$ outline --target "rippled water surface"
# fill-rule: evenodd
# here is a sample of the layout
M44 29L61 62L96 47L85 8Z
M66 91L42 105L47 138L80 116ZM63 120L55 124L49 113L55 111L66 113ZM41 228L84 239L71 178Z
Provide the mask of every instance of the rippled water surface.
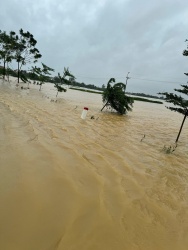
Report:
M163 148L173 146L183 117L166 109L164 105L140 102L135 102L133 111L124 116L109 112L100 112L102 105L101 95L81 92L69 89L66 93L59 93L56 103L56 93L52 85L47 84L42 87L42 91L38 92L38 86L31 85L30 90L22 90L13 83L9 84L0 82L0 89L0 249L5 250L117 250L188 250L188 121L186 121L177 147L172 154L166 154ZM86 120L82 120L80 116L84 105L89 108ZM96 119L90 119L92 115Z

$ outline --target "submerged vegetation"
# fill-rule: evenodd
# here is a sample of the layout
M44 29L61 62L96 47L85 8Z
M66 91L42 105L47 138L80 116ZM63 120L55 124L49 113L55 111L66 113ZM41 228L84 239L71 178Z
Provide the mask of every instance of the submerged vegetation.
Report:
M42 56L39 52L39 50L35 47L37 43L37 41L35 40L33 35L29 32L24 32L23 29L19 29L19 34L17 34L13 31L12 31L8 34L4 31L3 33L0 29L0 58L3 62L3 77L5 80L5 75L8 73L7 70L9 67L9 63L13 61L13 60L16 61L17 65L17 76L18 82L19 84L20 75L22 67L23 66L30 63L36 63L38 59L42 57Z
M154 103L159 104L163 104L163 102L161 101L152 100L144 98L136 97L131 97L135 100L133 101L140 101Z
M126 84L122 83L116 83L114 78L110 79L106 87L103 83L102 87L96 87L95 85L76 82L74 75L70 73L69 69L65 67L62 77L59 72L57 76L52 77L51 74L54 70L43 63L41 68L36 66L27 71L22 69L22 67L28 64L37 62L42 56L36 46L37 42L34 37L30 32L24 32L22 28L17 35L13 30L6 34L6 31L0 31L0 59L4 65L0 67L0 72L5 80L5 75L9 81L9 75L18 77L18 84L20 79L24 82L30 84L28 79L38 81L37 84L40 85L40 90L45 82L52 82L57 91L56 98L59 92L65 92L68 90L62 85L72 85L71 89L93 93L102 94L102 98L104 105L101 111L106 107L116 111L120 114L125 114L132 109L134 101L141 101L161 104L164 102L142 98L139 96L160 99L164 99L169 102L178 107L168 107L169 109L180 113L184 115L184 119L180 130L182 129L184 121L188 115L188 101L181 96L177 96L176 94L164 92L165 93L160 93L162 97L153 96L142 93L126 93L125 95ZM183 89L175 89L177 92L188 95L188 85L181 85ZM17 70L10 69L10 64L13 60L17 63ZM188 57L188 50L184 50L183 55ZM75 88L75 86L94 90L96 91ZM138 95L134 97L130 97L129 95ZM180 131L176 141L178 141L179 136L181 131ZM184 74L188 75L188 73Z
M103 103L105 103L102 109L101 108L101 112L105 107L110 108L117 111L118 113L122 115L132 110L133 102L134 102L133 98L129 97L130 96L125 95L125 91L126 85L122 83L116 83L114 78L112 78L108 81L107 88L103 91L102 96ZM115 83L114 85L112 87L111 82Z
M170 154L174 152L176 150L177 146L177 144L168 146L165 145L162 150L162 151L166 153L166 154Z
M149 94L141 93L135 93L127 92L127 94L135 96L143 97L148 98L159 99L163 99L161 100L165 99L163 97L155 96Z
M57 97L59 92L65 92L68 90L61 86L64 84L69 85L71 85L69 84L75 80L75 76L71 74L68 68L64 68L64 72L62 77L59 72L58 75L58 76L60 83L55 82L54 85L54 86L57 90L57 92L56 97ZM67 76L68 78L68 79L66 78Z
M39 81L40 88L39 91L40 91L42 86L47 80L49 75L51 75L51 73L49 73L54 71L54 69L53 69L42 63L41 62L42 66L41 68L39 67L32 67L32 71L33 75L37 76L37 77Z
M179 132L175 142L177 143L183 127L185 120L188 116L188 99L185 99L181 94L183 94L184 96L188 96L188 85L181 85L182 88L180 89L173 89L177 92L180 93L180 95L179 95L172 93L165 92L161 93L158 93L163 96L165 97L163 98L167 101L166 102L171 103L174 105L166 107L171 110L179 113L183 115L184 116ZM188 56L188 50L185 50L183 52L183 56ZM188 76L188 73L184 73L184 74ZM186 42L188 41L187 39ZM188 45L187 48L188 49Z

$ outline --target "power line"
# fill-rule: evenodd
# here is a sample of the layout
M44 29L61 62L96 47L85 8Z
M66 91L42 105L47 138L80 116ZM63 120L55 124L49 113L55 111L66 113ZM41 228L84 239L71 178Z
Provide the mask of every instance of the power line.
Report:
M164 76L163 74L162 78L169 78L170 79L171 78L171 79L179 79L179 80L185 80L185 78L182 77L179 77L177 78L177 77L172 77L172 76ZM136 74L134 73L133 75L137 77L143 77L143 74ZM158 77L159 76L153 75L151 77ZM149 77L150 77L150 76Z
M160 82L173 83L177 83L182 84L182 81L181 83L179 82L171 81L157 80L151 79L147 79L137 78L131 77L131 79L135 79L140 80L149 81Z

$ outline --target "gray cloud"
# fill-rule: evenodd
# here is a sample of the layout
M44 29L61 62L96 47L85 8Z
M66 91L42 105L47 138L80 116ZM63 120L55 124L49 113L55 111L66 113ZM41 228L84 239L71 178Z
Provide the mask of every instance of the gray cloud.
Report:
M161 91L170 91L179 86L179 83L186 83L187 79L182 73L187 72L187 58L182 56L182 52L186 47L185 39L188 38L187 30L188 2L180 0L160 0L156 1L152 0L148 1L132 0L95 0L91 1L83 0L47 0L43 1L29 0L7 0L6 2L1 0L1 15L0 17L1 25L0 29L8 31L13 30L17 32L21 28L30 31L34 36L38 42L37 47L43 55L41 61L53 68L58 72L62 72L64 67L69 66L70 70L74 73L78 81L95 84L100 86L106 83L110 77L115 77L119 81L125 82L125 78L129 70L131 78L128 83L128 91L137 92L142 92L155 94Z

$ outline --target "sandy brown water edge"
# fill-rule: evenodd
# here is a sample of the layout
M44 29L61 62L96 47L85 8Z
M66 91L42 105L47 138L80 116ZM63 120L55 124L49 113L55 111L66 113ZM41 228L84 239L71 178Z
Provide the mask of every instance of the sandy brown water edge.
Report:
M101 95L68 90L66 94L62 92L56 102L50 100L56 100L53 85L44 85L40 93L36 86L31 86L30 90L22 90L16 87L14 81L10 84L0 82L0 88L0 233L0 249L7 250L61 250L68 249L138 250L186 250L188 246L188 143L188 124L186 120L178 146L173 154L166 154L162 150L165 145L173 145L175 139L182 120L182 116L165 109L165 105L135 102L133 111L122 117L113 113L99 111L102 106ZM85 105L90 108L85 121L79 118ZM89 119L93 115L96 119ZM145 133L145 138L140 141Z

